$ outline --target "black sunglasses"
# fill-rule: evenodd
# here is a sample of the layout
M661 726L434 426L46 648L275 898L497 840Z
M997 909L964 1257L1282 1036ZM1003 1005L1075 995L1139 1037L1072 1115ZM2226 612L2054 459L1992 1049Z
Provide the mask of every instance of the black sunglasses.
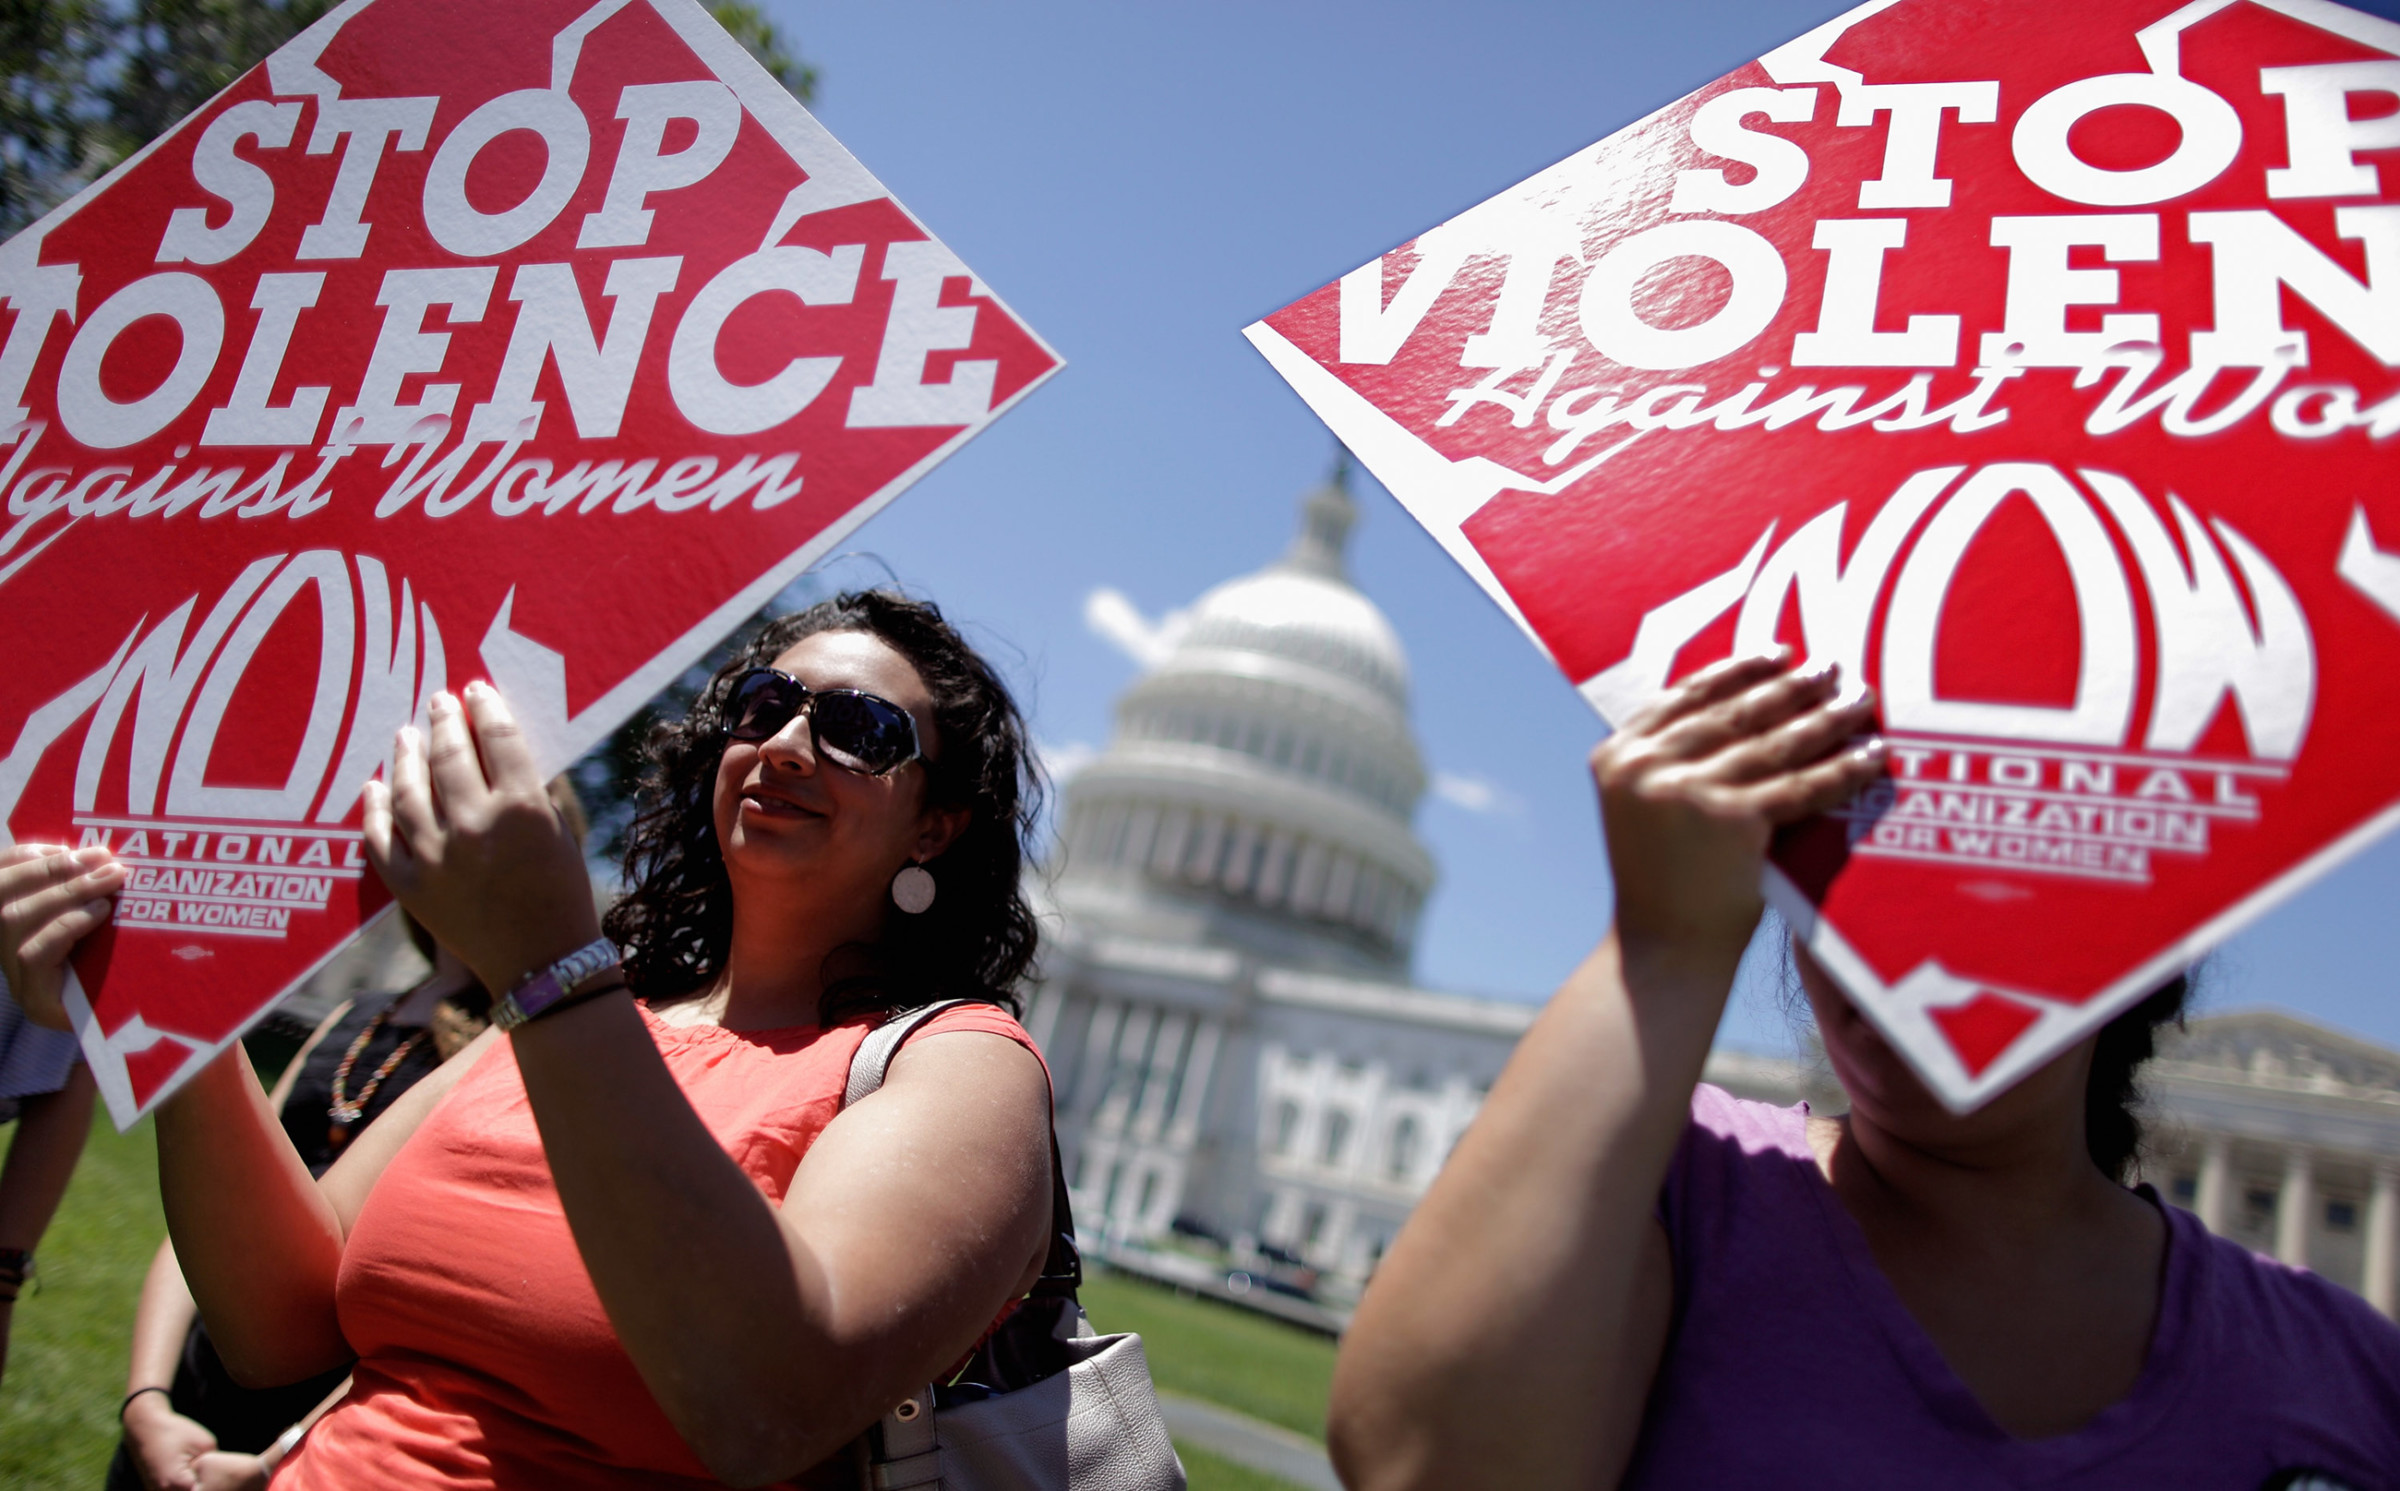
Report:
M882 776L922 756L914 718L903 708L877 696L851 689L814 690L777 669L755 668L739 676L730 687L724 712L730 740L756 743L774 737L797 715L807 715L813 744L820 753L849 770Z

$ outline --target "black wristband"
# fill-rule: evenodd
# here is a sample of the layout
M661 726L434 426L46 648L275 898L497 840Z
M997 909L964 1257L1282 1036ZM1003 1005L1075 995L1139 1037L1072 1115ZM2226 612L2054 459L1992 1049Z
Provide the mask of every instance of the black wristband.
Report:
M126 1411L135 1399L145 1394L152 1393L168 1394L171 1398L171 1391L168 1387L154 1385L137 1388L131 1392L121 1401L118 1416L121 1426Z

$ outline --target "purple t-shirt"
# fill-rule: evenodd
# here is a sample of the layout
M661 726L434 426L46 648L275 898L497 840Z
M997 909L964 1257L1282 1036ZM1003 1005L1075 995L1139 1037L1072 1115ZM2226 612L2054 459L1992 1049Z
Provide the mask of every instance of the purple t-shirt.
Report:
M2211 1236L2195 1217L2171 1207L2163 1297L2147 1365L2130 1394L2074 1433L2028 1442L2001 1430L1948 1367L1881 1273L1862 1234L1823 1177L1806 1137L1807 1109L1753 1104L1701 1085L1661 1201L1675 1270L1675 1320L1625 1487L1651 1491L1840 1487L1847 1491L1979 1491L2012 1488L2203 1491L2382 1491L2400 1487L2400 1329L2347 1291Z

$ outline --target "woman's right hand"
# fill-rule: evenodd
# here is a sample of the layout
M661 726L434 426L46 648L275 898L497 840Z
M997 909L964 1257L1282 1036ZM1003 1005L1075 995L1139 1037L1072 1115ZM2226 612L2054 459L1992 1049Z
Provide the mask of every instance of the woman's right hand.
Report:
M65 967L76 942L108 921L114 907L113 896L125 883L126 871L105 849L21 844L0 849L0 972L10 992L32 1023L60 1030L71 1028L62 1000Z
M1596 748L1590 760L1601 803L1617 905L1617 935L1629 958L1738 962L1762 911L1761 874L1774 828L1829 809L1864 787L1884 771L1886 748L1880 738L1858 738L1873 725L1874 696L1870 689L1843 698L1836 668L1796 669L1789 649L1732 659L1705 668L1665 692Z
M217 1450L217 1441L210 1429L174 1410L164 1393L145 1393L124 1406L123 1429L135 1466L145 1486L154 1491L194 1491L203 1484L197 1462Z

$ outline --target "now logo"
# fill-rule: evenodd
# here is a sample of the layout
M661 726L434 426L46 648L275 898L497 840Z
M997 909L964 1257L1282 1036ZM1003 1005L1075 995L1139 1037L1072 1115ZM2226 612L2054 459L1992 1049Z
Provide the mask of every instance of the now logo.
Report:
M1865 677L1876 616L1882 615L1878 685L1889 730L2105 748L2132 746L2143 640L2125 550L2130 550L2154 623L2153 689L2141 749L2188 753L2231 699L2253 758L2284 763L2297 756L2308 729L2316 694L2316 650L2305 614L2291 587L2263 552L2228 522L2200 517L2172 493L2164 516L2125 476L2078 467L2081 484L2047 462L1995 462L1973 470L1957 464L1915 472L1876 511L1842 560L1848 502L1836 503L1777 543L1771 522L1738 564L1644 614L1629 655L1581 685L1585 696L1611 721L1620 723L1664 689L1686 644L1733 611L1737 654L1772 647L1781 617L1795 600L1808 661L1838 663L1850 677ZM1934 667L1949 593L1976 538L2009 498L2029 500L2071 577L2079 634L2075 689L2064 706L1944 698Z
M193 626L200 596L195 594L155 624L143 617L103 666L31 712L0 772L0 841L36 766L81 717L90 714L77 763L71 800L74 813L121 812L129 816L300 823L336 824L348 816L366 780L389 765L394 732L423 714L447 678L443 640L430 605L418 601L404 578L395 597L384 565L377 559L318 549L263 557L246 566ZM308 700L304 726L285 760L226 762L218 747L231 704L269 637L303 595L311 595L318 621L315 666L276 680L275 698ZM122 799L103 802L104 782L120 735L129 735ZM230 786L216 779L229 764L251 779L281 777L280 786Z

